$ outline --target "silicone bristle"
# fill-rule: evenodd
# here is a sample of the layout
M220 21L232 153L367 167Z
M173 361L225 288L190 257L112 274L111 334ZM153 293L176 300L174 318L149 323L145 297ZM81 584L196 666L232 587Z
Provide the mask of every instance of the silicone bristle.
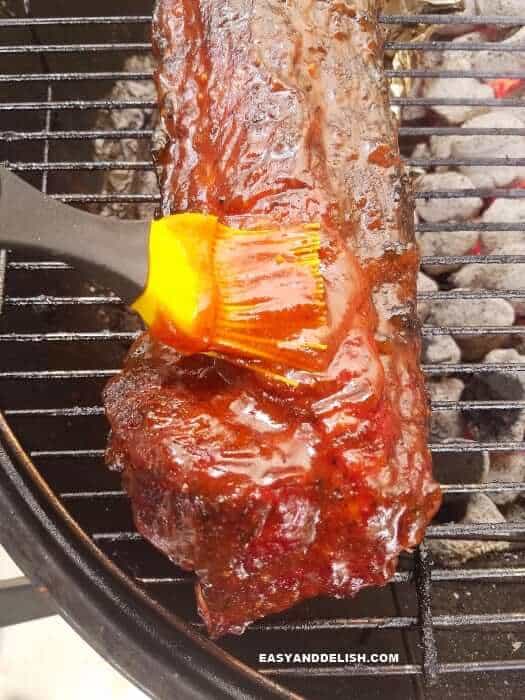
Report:
M215 276L218 294L214 345L244 355L302 368L310 368L319 364L319 355L326 353L327 317L324 280L322 276L320 254L321 242L320 225L315 223L280 229L262 228L250 230L224 228L217 238L215 249Z

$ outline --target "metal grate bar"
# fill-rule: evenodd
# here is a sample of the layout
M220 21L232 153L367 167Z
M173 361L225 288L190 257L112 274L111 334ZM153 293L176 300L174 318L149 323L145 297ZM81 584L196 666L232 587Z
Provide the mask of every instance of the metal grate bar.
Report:
M15 55L62 53L83 53L118 52L151 52L151 42L127 42L125 43L83 44L39 44L9 45L0 45L0 54Z
M253 623L250 629L267 632L307 632L330 631L357 629L416 629L418 624L418 618L414 616L401 616L397 617L357 618L318 618L313 620L273 621L263 621ZM462 627L495 626L520 624L525 623L525 613L499 613L494 614L468 614L459 616L451 615L438 615L433 618L433 627L441 629L456 629ZM202 623L198 623L194 626L202 627Z
M15 18L0 18L0 27L5 28L14 28L56 25L99 25L104 24L108 25L115 24L151 24L151 15L124 15L122 16L65 17L39 17L35 18L31 17Z
M85 170L89 171L98 170L152 170L154 166L151 161L116 161L81 161L75 162L69 161L44 163L46 162L22 162L8 163L6 168L15 172L34 171L76 171Z
M4 410L4 415L9 416L34 416L73 417L81 416L104 415L104 408L101 406L75 406L73 407L41 409L8 409Z
M153 161L58 161L48 163L37 161L35 162L9 162L5 164L6 168L15 172L48 170L55 171L71 170L75 171L86 170L150 170L154 169ZM437 158L427 158L423 159L405 159L406 164L416 167L423 167L446 166L452 167L463 166L500 166L525 167L525 158L471 158L467 159ZM478 230L525 230L525 223L514 222L498 225L507 228L496 228L498 224L466 224L462 230L472 230L473 226L478 226ZM432 226L441 226L437 224L420 224L415 230L437 230L433 228L424 228ZM458 224L449 224L449 229L436 229L439 230L458 230ZM49 108L54 111L56 103L48 102ZM42 108L47 103L40 103ZM0 108L5 105L0 104Z
M481 452L486 451L490 452L499 451L525 451L525 442L519 441L514 441L510 442L476 442L462 443L458 442L440 443L430 443L430 450L435 453L440 452L466 453L473 452Z
M423 336L428 337L446 335L466 336L497 335L518 335L525 334L525 326L501 326L491 327L445 326L441 327L423 326L422 331ZM0 340L3 338L0 334Z
M400 134L405 136L454 135L468 136L473 135L492 135L501 136L512 135L525 136L525 128L478 128L444 127L429 128L425 127L401 127ZM120 138L150 138L154 131L150 129L136 130L109 130L66 130L51 132L48 138L57 140L70 139L74 140L103 138L107 139ZM47 137L44 131L0 131L0 141L18 141L39 140Z
M46 105L46 103L25 101L21 102L10 102L0 103L0 111L38 111L50 108L55 111L72 110L126 109L131 108L154 109L158 106L155 101L142 99L128 100L120 100L103 99L99 100L73 100L55 101Z
M464 158L460 159L456 158L408 158L403 161L409 166L425 168L430 167L450 167L495 166L505 166L520 167L525 166L525 158ZM525 101L522 106L525 107Z
M102 457L105 453L105 449L70 449L66 450L34 450L30 451L30 456L34 458L52 457L53 458L73 458L96 457Z
M437 582L461 581L480 582L499 580L504 581L525 579L525 568L519 567L509 567L505 568L469 569L444 569L434 568L432 572L432 581ZM398 574L404 576L405 572Z
M424 542L417 547L415 554L415 562L414 579L418 601L418 627L420 632L423 652L423 672L426 682L431 685L435 683L438 673L438 654L433 625L431 577L432 560Z
M110 377L119 373L121 369L73 369L71 370L45 370L23 371L0 371L0 379L41 380L55 379L62 380L84 378L91 378ZM451 363L447 364L423 365L422 369L425 374L431 376L445 374L459 374L464 373L468 374L483 373L525 371L525 363L497 363L463 364Z
M525 523L508 522L510 523L478 523L441 525L429 526L426 535L427 539L452 539L483 540L521 541L525 540ZM142 536L136 531L117 531L113 532L95 532L91 534L94 541L126 541L143 540ZM37 453L37 456L58 456L53 451L43 453ZM98 452L100 456L105 450L93 451L84 450L91 453L85 456L93 456L91 452ZM74 456L76 451L69 451L69 456Z
M516 135L521 136L525 135L525 128L497 127L470 128L461 126L451 127L424 127L420 126L406 127L406 126L399 129L400 136L438 136L459 135L464 136L493 135L497 136Z
M412 13L409 15L402 15L398 14L390 15L380 15L380 22L390 25L394 24L405 25L467 25L478 26L483 25L520 26L524 23L518 17L505 15L485 15L481 16L477 15L451 14L422 14Z
M432 411L469 410L501 410L520 409L525 408L525 401L507 401L431 401Z
M485 99L465 98L429 98L407 97L405 98L391 98L391 104L399 106L435 106L439 105L458 106L505 107L521 107L525 106L525 101L518 99L505 99L489 98ZM146 109L154 109L158 107L155 101L143 99L129 100L117 100L107 99L105 100L73 100L55 101L50 105L53 110L82 109L125 109L131 107ZM33 110L38 110L46 107L45 103L25 101L21 102L6 102L0 104L0 111Z
M525 482L488 482L480 484L442 484L441 486L443 493L456 495L461 494L484 493L492 494L519 493L525 493ZM120 489L118 490L107 490L85 491L63 492L59 494L62 499L67 500L96 500L109 498L128 497L125 490ZM80 410L76 412L66 412L58 414L53 412L48 413L46 409L37 412L20 410L3 411L6 416L58 416L80 416L103 415L105 410L95 411L88 406L85 411Z
M385 43L385 49L388 51L401 51L399 50L428 52L459 51L477 52L486 51L495 51L505 53L516 53L525 52L525 45L516 43L488 42L460 42L434 41L406 42L390 41ZM521 24L516 17L515 25L520 26Z
M471 189L473 190L430 191L415 191L415 198L427 200L440 199L461 199L469 197L478 197L486 199L525 199L525 189L512 190L512 189L507 190ZM93 194L71 193L55 193L50 195L51 198L65 202L85 203L92 202L124 202L128 203L139 202L150 202L155 203L160 201L160 194ZM120 135L116 138L134 138L131 134ZM97 138L105 138L105 136L97 136Z
M290 676L295 678L299 676L310 677L341 677L364 676L390 676L421 675L422 671L421 666L414 664L405 664L403 665L385 665L363 666L358 665L348 666L340 666L330 665L329 667L317 666L305 667L307 666L277 667L273 668L261 667L256 670L261 674L276 677L283 677Z
M36 271L40 270L44 271L57 270L72 270L74 269L70 264L58 261L13 261L8 263L8 269L30 271Z
M48 134L44 131L34 131L24 132L6 131L0 132L0 141L5 141L9 143L20 141L57 140L85 140L104 139L108 140L125 139L142 139L151 138L153 134L153 130L149 129L135 129L109 130L71 130L53 131Z
M22 371L0 371L0 379L9 380L53 380L82 379L88 379L112 377L120 372L120 369L89 369L83 370L79 369L73 370L44 370Z
M463 410L508 410L525 409L525 400L521 401L450 401L432 401L431 404L432 411L441 412ZM66 415L82 415L82 411L103 413L103 406L97 406L85 407L79 406L73 406L69 407L54 407L43 409L4 409L5 415L53 415L57 416Z
M426 539L459 539L476 540L480 539L497 541L500 540L511 540L521 541L525 540L525 523L509 522L507 523L483 523L453 524L429 526L426 533Z
M341 666L309 666L277 667L273 668L261 667L257 669L259 673L274 677L329 677L378 676L419 675L423 673L422 668L417 664L395 665L378 665L369 666L351 665ZM462 673L475 673L523 671L525 670L525 658L515 660L485 661L450 663L439 664L437 670L439 674Z
M0 82L11 83L42 82L59 82L113 80L151 80L153 76L153 71L139 71L135 72L123 71L106 71L104 72L81 72L49 73L31 73L9 74L0 74Z
M463 373L468 374L484 373L503 372L510 372L525 371L525 363L517 363L494 363L462 364L453 363L443 364L427 364L422 366L423 372L430 376L438 374L459 374Z
M399 69L397 70L386 70L385 73L388 78L410 77L427 79L432 78L452 79L473 78L485 80L492 79L501 79L505 78L514 79L525 79L525 71L507 70L496 71L484 70L450 70L428 69Z
M151 80L154 74L153 70L137 71L69 72L41 73L0 74L0 82L14 83L35 82L63 82L93 80ZM386 70L385 73L388 78L403 78L407 77L427 79L432 78L452 79L473 78L484 80L508 78L509 79L525 79L525 71L508 70L504 71L474 70L454 70L406 69L404 70Z
M63 297L40 295L28 297L5 297L5 303L10 306L56 306L110 304L125 304L121 297L108 295L107 296ZM498 289L496 290L457 290L422 292L417 294L417 300L455 300L459 301L475 299L514 298L519 299L525 297L525 289L519 290Z
M502 108L506 107L510 108L523 107L525 102L522 98L476 98L460 97L456 98L438 97L392 97L390 101L392 105L401 106L468 106L491 107Z
M95 542L106 541L114 542L123 541L143 541L142 536L138 532L134 531L129 531L125 532L120 532L92 533L91 537Z
M56 193L49 196L54 199L66 202L84 203L91 202L151 202L153 203L160 202L160 194L90 194L68 193ZM451 191L415 192L415 198L428 200L435 199L461 199L469 197L477 197L494 199L498 198L503 199L525 199L525 190L480 190L460 191Z
M407 15L381 15L379 19L381 23L390 25L394 24L405 25L452 25L456 24L478 26L482 25L519 26L524 23L514 16L502 15L468 15L416 14ZM71 17L44 17L4 18L0 19L0 27L11 28L30 27L46 25L99 25L104 24L108 25L115 24L151 24L151 15L117 15L115 16Z
M518 290L499 289L495 290L454 290L430 292L421 292L417 294L417 300L434 300L438 301L449 300L461 301L474 299L515 298L521 298L525 297L525 290Z
M48 134L51 129L52 115L52 111L48 109L45 113L44 133ZM48 191L48 171L43 171L41 177L41 192L46 195ZM46 165L49 161L50 144L46 138L43 144L43 160ZM51 102L53 97L53 90L52 86L49 82L47 85L46 98L47 103Z
M0 317L4 308L5 298L5 292L6 272L8 268L8 258L6 249L0 249Z
M467 581L475 583L480 583L490 581L503 581L509 583L515 582L520 583L522 579L525 579L525 568L516 567L510 568L468 569L447 569L433 568L432 573L432 582L462 582ZM193 582L193 577L189 574L183 578L179 576L145 577L136 577L136 580L143 583L166 585L181 583ZM413 579L413 571L398 571L392 576L391 583L411 583Z
M61 297L41 295L33 297L12 297L6 296L5 301L6 305L15 307L26 306L50 306L91 305L123 304L122 298L116 296L99 296L71 297Z
M121 489L116 490L90 491L84 491L64 492L59 494L60 498L65 501L68 500L72 501L77 500L89 500L98 499L127 497L127 493Z
M490 482L479 484L441 484L442 493L455 495L462 494L473 494L477 493L490 494L501 494L510 493L512 494L525 493L525 482Z
M39 45L29 44L16 44L0 46L0 53L8 54L59 53L91 53L121 51L151 51L151 43L144 41L134 42L116 42L101 44L43 44ZM472 52L477 51L498 51L498 53L525 53L525 45L516 43L476 42L457 42L453 43L441 41L422 41L418 42L404 41L387 41L384 48L388 51L466 51Z
M140 335L140 331L126 332L105 330L101 331L86 332L72 331L44 333L21 333L13 332L0 334L0 342L34 343L45 342L64 342L79 341L88 342L92 341L125 340L132 341ZM422 331L423 335L427 337L445 335L467 336L490 335L518 335L525 334L525 326L504 326L488 327L447 326L441 327L423 326Z
M525 231L525 222L522 221L518 222L495 222L483 223L479 222L473 223L464 222L444 223L422 223L415 228L420 232L455 232L459 230L464 231L484 232L499 231Z
M480 255L470 254L472 255L454 256L423 256L421 260L423 265L460 265L473 263L486 264L508 264L525 263L525 255ZM460 230L466 230L461 227Z
M170 577L169 584L185 584L189 583L194 584L194 578L189 571L186 575ZM134 579L137 583L148 585L162 583L164 582L164 579L157 577L149 577L135 576Z
M454 190L445 190L425 191L421 190L414 192L417 199L431 200L436 199L461 199L471 197L477 197L485 199L489 198L494 199L498 198L505 199L525 199L525 189L497 189L475 188L476 189Z
M62 332L40 333L8 333L0 334L0 342L48 342L95 341L119 340L132 341L140 335L140 331L115 331L103 330L105 331L81 332Z
M54 194L50 195L51 198L57 200L67 203L114 203L118 202L131 203L155 203L160 202L160 195L149 194L73 194L64 193L60 194Z

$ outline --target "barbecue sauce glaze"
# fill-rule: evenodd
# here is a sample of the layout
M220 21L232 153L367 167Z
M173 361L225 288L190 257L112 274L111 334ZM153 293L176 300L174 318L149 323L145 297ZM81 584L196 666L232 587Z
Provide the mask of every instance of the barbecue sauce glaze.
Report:
M213 213L230 227L320 221L323 233L321 257L330 318L335 330L333 356L327 371L318 374L275 367L294 382L291 386L233 360L203 355L183 356L146 334L133 346L122 373L105 388L105 404L112 431L107 460L110 467L122 470L138 530L178 565L197 572L197 604L212 636L242 631L250 621L316 595L349 596L369 585L384 585L394 573L399 551L415 547L440 503L440 491L433 479L427 441L428 407L419 363L420 339L414 306L418 256L383 72L377 1L267 0L160 0L154 18L154 45L159 64L157 75L161 128L157 156L163 215L183 211Z

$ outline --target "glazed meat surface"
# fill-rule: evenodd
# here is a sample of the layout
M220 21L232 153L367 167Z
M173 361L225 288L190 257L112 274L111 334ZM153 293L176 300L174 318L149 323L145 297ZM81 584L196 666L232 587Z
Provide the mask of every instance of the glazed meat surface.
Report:
M432 479L427 439L428 406L419 364L420 338L415 312L415 281L419 262L412 229L413 214L406 193L382 65L382 39L377 19L379 0L329 1L317 0L160 0L155 11L153 33L162 131L156 154L164 215L184 211L212 212L228 225L321 223L324 241L320 252L328 310L337 338L328 370L317 374L280 368L292 383L286 384L227 359L202 355L184 357L146 334L132 348L123 371L105 389L105 404L112 431L107 457L109 466L122 470L138 530L178 565L196 571L198 609L213 636L242 631L249 622L316 595L351 596L365 586L386 584L395 569L399 552L417 545L440 502L440 490Z

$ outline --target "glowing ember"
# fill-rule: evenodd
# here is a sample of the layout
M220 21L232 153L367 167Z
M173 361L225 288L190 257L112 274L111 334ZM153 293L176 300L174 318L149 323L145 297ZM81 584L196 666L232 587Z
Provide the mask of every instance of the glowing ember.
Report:
M522 86L525 81L522 79L515 78L511 79L502 78L488 81L488 84L493 88L494 96L498 99L502 99L514 93Z
M484 253L484 247L482 243L481 239L478 239L476 243L468 252L469 255L480 255Z

